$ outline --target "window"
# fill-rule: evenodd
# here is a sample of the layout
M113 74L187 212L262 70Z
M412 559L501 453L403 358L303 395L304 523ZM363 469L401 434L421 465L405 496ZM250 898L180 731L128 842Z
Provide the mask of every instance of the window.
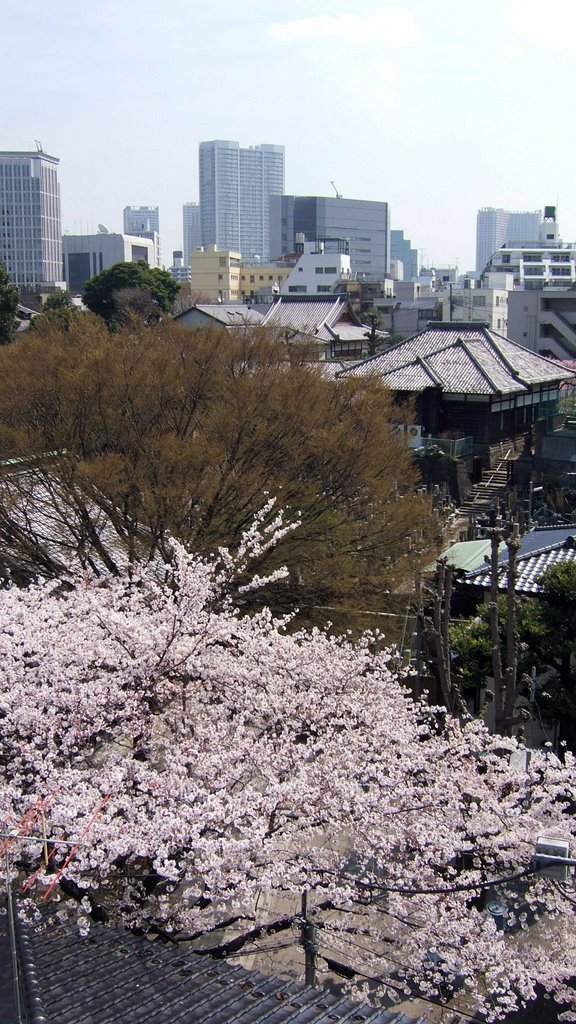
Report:
M289 293L306 293L308 288L304 285L293 285L288 287Z
M331 286L327 285L318 285L317 288L317 292L320 293L330 293L331 291Z
M317 267L315 268L315 272L318 276L318 274L323 274L324 272L324 268L322 267Z
M326 267L324 271L325 274L333 274L333 275L337 273L337 267L333 266L335 267Z
M224 257L219 257L219 266L221 267L225 267L226 265L226 258Z
M486 297L482 295L473 295L473 307L486 307Z

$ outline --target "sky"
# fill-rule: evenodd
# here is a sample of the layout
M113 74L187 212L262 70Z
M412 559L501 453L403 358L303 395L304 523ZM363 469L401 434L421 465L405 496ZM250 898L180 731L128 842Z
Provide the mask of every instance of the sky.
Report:
M3 8L1 77L4 83L0 150L33 150L38 139L45 151L59 158L63 229L72 233L95 232L99 223L121 232L124 205L159 205L163 261L169 266L173 249L182 248L182 203L198 200L198 145L201 140L232 139L245 146L272 142L286 147L286 193L333 196L332 180L344 197L389 201L392 228L402 228L427 265L457 265L462 272L474 267L476 212L483 205L530 211L557 204L562 238L576 241L574 62L576 55L576 0L555 0L549 7L540 0L364 0L290 0L289 4L260 0L172 0L164 5L157 0L21 0Z

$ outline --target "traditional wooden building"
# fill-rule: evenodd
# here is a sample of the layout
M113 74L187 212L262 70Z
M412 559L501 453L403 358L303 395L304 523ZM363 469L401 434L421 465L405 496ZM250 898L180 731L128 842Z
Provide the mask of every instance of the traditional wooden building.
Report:
M412 399L416 404L416 421L426 434L436 437L472 437L474 452L481 452L497 442L527 434L536 420L552 414L558 402L560 385L571 376L570 371L554 360L534 353L494 332L485 324L433 322L426 329L343 372L359 376L376 375L395 393L397 400Z

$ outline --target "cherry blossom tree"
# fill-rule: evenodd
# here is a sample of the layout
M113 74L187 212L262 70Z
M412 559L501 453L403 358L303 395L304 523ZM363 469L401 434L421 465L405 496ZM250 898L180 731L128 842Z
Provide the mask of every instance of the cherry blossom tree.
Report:
M445 996L447 973L452 972L466 991L467 1004L483 1008L491 1020L533 995L538 983L568 1006L574 996L568 980L576 975L573 889L532 869L533 846L539 834L574 838L576 789L572 755L535 754L526 768L510 764L517 741L489 735L479 721L460 722L442 710L411 699L394 654L375 633L356 643L318 631L297 631L265 610L249 616L240 613L229 596L233 580L289 527L267 507L233 553L223 548L212 560L193 555L174 542L171 568L134 570L106 579L71 570L65 579L0 591L2 670L0 689L0 815L13 878L34 906L53 899L87 926L90 916L152 930L222 956L237 951L252 939L295 927L301 893L306 890L323 963L339 960L388 991L407 985ZM505 907L496 918L487 907L496 898Z

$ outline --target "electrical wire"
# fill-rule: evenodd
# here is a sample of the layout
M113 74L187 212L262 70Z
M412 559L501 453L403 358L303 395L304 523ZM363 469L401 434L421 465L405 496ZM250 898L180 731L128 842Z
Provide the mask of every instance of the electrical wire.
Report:
M393 989L405 996L405 991L401 985L382 977L368 975L347 964L341 964L356 976L376 984L380 984ZM446 1008L446 1004L425 995L418 993L417 998L432 1005ZM450 1009L454 1009L457 1013L473 1021L478 1022L478 1016L470 1013L457 1007L450 1007ZM337 948L326 944L328 948L342 956L342 953ZM401 965L396 961L392 961L405 970L409 970L405 965ZM320 955L326 962L327 958Z

